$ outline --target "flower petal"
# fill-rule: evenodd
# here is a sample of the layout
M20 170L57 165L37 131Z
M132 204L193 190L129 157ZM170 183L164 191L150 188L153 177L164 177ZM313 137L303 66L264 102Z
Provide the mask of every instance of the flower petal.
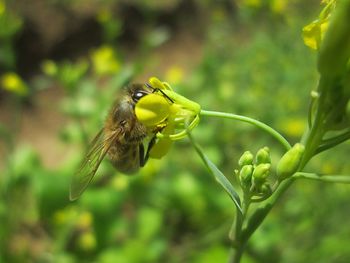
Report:
M172 90L169 84L164 82L161 82L158 78L154 77L151 77L149 80L149 82L153 88L163 90Z
M163 139L159 139L159 140L152 148L149 153L150 158L159 159L166 155L168 152L173 142L171 139L165 138Z
M147 126L154 126L164 121L168 116L170 112L170 105L164 96L157 94L153 93L143 97L137 103L135 107L135 112L136 116L139 121Z
M320 49L319 48L321 40L321 30L320 23L318 20L306 25L303 29L303 38L305 45L309 47L314 50Z
M173 142L174 141L169 138L168 137L166 138L159 138L150 151L149 156L152 158L159 159L161 158L168 153ZM162 132L163 133L167 134L171 134L174 133L175 129L173 125L171 124L170 124L166 126Z

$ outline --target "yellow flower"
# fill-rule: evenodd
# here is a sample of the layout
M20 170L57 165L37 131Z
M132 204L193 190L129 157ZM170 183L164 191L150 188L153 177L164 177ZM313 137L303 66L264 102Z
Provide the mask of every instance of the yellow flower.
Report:
M328 27L329 19L325 19L321 21L320 20L316 20L309 24L304 27L302 31L303 35L304 44L314 50L319 50L321 42Z
M200 105L176 93L171 89L170 85L152 76L149 81L150 85L154 88L154 92L140 99L135 106L135 113L138 120L146 126L152 133L157 132L157 140L150 152L150 158L161 158L168 152L174 140L178 140L186 137L187 131L192 129L197 126L199 119Z
M318 19L317 19L304 27L302 31L303 41L304 39L304 44L314 50L319 50L321 43L328 28L329 23L331 15L332 12L335 7L336 1L334 0L329 0L327 1L323 1L322 3L326 4L326 5L321 12Z
M79 247L83 250L86 251L90 251L95 249L97 244L97 241L95 235L90 231L86 232L83 233L83 234L79 236L78 243Z
M89 212L82 212L79 217L78 222L79 227L82 228L87 228L91 226L93 222L93 215Z
M288 136L294 137L298 137L302 135L306 127L306 124L304 119L302 118L292 118L290 119L289 119L280 123L279 125L281 130Z
M119 60L118 62L117 56L113 48L109 46L103 46L91 52L91 58L94 70L97 75L112 75L116 73L120 70L121 66Z
M184 71L181 67L177 66L172 66L166 73L166 79L170 82L174 84L178 84L179 83L183 80L184 76Z
M111 10L106 8L102 8L104 9L99 10L97 14L97 19L100 23L104 23L110 20L111 20L112 16Z
M256 8L260 8L262 5L262 1L260 0L243 0L242 3L244 5L250 7Z
M123 176L115 176L112 181L112 186L119 191L121 191L127 189L129 185L129 179L128 181L127 177Z
M76 220L77 219L79 215L77 210L73 207L66 207L66 208L59 210L56 211L53 216L54 223L58 225L62 225L67 224Z
M285 0L272 0L274 1L270 2L270 7L273 12L277 14L283 14L287 8L287 1Z
M147 126L154 126L165 121L168 117L170 113L170 109L171 105L163 95L155 93L150 96L146 96L139 101L135 109L136 116L138 116L143 123Z
M56 75L58 71L58 67L56 63L52 60L45 60L41 65L42 70L46 75L50 76L54 76Z
M4 13L5 15L6 9L6 5L4 1L0 0L0 15L1 17Z
M10 72L1 76L0 82L2 87L6 90L20 96L24 96L28 95L29 91L27 86L20 77L16 73Z

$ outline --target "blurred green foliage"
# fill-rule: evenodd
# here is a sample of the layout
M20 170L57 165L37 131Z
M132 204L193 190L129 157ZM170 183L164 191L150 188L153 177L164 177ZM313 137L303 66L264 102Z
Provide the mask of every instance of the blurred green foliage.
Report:
M18 33L21 29L23 23L21 17L16 14L13 10L9 9L7 5L7 1L1 0L0 3L0 62L0 68L15 69L16 61L16 54L13 46L14 42L14 39Z
M207 173L187 141L176 142L170 153L160 161L151 160L136 176L128 177L116 173L108 162L103 162L93 183L77 202L68 202L68 193L70 178L79 165L89 141L103 125L103 121L118 89L130 81L137 74L146 70L149 52L171 37L169 31L157 28L151 18L139 47L141 57L131 64L125 61L121 50L116 43L125 25L110 13L108 5L119 1L103 1L96 16L103 29L103 43L77 60L67 58L63 61L43 60L41 81L28 83L33 88L38 82L42 86L59 85L65 92L60 109L71 121L61 129L58 135L68 148L76 148L71 158L54 169L43 165L37 150L27 146L14 147L12 142L8 144L9 154L3 157L4 168L0 177L0 262L199 262L227 262L229 246L227 234L235 211L228 197ZM257 118L279 130L292 142L297 140L305 128L309 93L315 87L317 78L315 56L302 44L301 29L318 10L317 2L275 0L265 1L242 0L235 2L193 1L206 15L203 59L191 75L183 74L184 70L175 66L169 70L166 76L176 91L200 103L204 109L232 112ZM300 181L286 194L251 240L243 262L347 262L349 257L350 231L346 223L350 218L347 208L349 187L341 185L329 185ZM281 156L283 150L270 138L249 125L221 120L203 119L193 134L208 155L225 173L234 175L239 156L246 150L254 152L266 145L270 147L272 162ZM7 8L6 1L0 1L0 64L2 71L16 71L16 56L13 46L13 39L22 27L22 16ZM318 157L310 164L317 172L348 173L350 169L346 144ZM177 5L179 1L142 1L134 1L135 6L150 17ZM6 125L1 125L0 136L6 141L16 141ZM226 2L235 5L235 12L225 9ZM72 5L80 1L60 1L60 5Z

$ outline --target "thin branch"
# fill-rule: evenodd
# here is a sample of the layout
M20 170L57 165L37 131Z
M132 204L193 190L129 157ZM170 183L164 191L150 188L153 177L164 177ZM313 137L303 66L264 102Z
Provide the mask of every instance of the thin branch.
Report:
M302 178L300 179L305 179L316 180L325 182L336 183L350 184L350 175L325 175L313 173L299 172L295 174L294 173L293 178L297 179Z

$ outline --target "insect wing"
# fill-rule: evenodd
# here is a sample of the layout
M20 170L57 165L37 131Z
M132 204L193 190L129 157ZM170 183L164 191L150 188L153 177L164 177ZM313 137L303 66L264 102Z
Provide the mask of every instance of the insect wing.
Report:
M72 201L78 199L90 183L92 180L100 164L110 148L112 146L113 142L118 135L119 131L116 132L107 138L105 138L104 130L102 129L96 136L91 143L88 150L87 154L78 171L74 175L71 183L70 190L70 200Z

